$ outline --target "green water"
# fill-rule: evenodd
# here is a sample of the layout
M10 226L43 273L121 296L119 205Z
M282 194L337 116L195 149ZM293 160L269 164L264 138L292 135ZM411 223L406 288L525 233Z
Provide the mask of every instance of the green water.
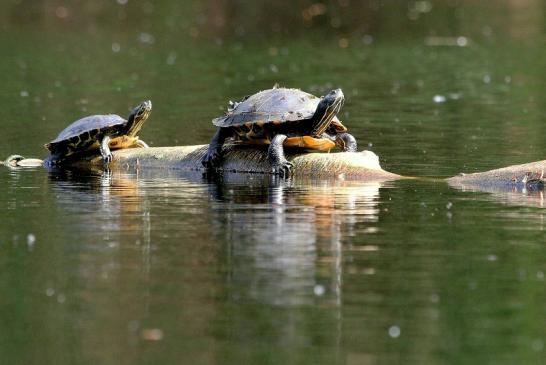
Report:
M428 364L543 364L545 340L546 205L542 191L459 191L433 179L383 183L307 180L280 181L266 176L228 175L222 180L207 180L198 173L145 171L111 174L76 171L0 170L0 363L19 364ZM153 146L205 144L215 132L210 120L225 111L226 103L277 83L319 94L339 86L347 98L340 117L359 141L359 147L377 152L385 170L411 176L444 177L545 159L546 103L546 10L541 2L532 0L476 5L460 2L331 2L309 21L309 3L246 4L229 0L201 2L80 2L74 3L7 1L0 16L2 137L0 158L14 153L43 158L43 146L69 123L87 114L106 113L128 114L130 107L151 98L155 108L140 137Z

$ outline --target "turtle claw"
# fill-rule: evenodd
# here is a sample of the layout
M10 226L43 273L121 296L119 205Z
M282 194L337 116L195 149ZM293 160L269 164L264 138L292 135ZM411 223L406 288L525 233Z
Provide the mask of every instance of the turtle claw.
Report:
M204 167L208 169L216 168L217 167L221 165L222 158L221 154L217 151L208 151L203 158L201 162Z
M284 160L272 167L272 173L276 175L280 175L283 178L289 178L292 174L292 169L293 165L290 161Z
M112 153L110 153L103 156L103 161L105 165L107 165L111 163L113 159L113 157Z

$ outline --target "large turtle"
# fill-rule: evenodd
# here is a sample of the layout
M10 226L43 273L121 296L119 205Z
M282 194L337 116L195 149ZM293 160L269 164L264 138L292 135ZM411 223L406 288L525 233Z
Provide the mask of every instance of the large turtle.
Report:
M314 150L329 150L337 145L344 151L356 151L357 147L355 138L346 132L346 128L336 117L344 102L344 96L341 89L333 90L321 99L298 89L274 88L259 92L246 98L241 103L232 103L226 115L213 120L213 124L219 127L211 141L207 152L201 161L206 168L215 168L221 164L222 156L222 147L226 139L230 137L237 142L256 144L269 144L268 151L268 156L273 173L285 176L290 174L292 165L284 156L283 146L288 147L297 147Z
M81 153L95 150L99 150L105 163L109 163L112 159L112 155L111 150L116 149L135 147L149 147L144 141L141 141L137 135L144 123L150 115L152 107L152 103L148 100L143 102L133 109L127 120L115 114L101 115L96 115L85 117L74 122L62 131L57 138L44 146L52 153L46 160L46 164L52 165L61 163L68 158L74 157Z

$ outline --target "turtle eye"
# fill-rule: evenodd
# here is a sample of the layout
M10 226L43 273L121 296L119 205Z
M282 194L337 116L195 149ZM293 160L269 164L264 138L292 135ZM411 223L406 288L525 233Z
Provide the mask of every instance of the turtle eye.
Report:
M146 106L143 106L138 110L137 114L139 117L144 115L145 114L147 109L146 110Z

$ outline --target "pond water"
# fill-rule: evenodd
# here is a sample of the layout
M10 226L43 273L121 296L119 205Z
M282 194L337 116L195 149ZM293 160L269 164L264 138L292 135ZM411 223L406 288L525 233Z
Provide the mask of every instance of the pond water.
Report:
M236 100L277 83L321 95L334 87L342 87L347 99L340 116L359 142L359 148L375 151L386 171L427 178L384 183L310 179L281 180L262 175L232 174L209 180L199 173L154 171L127 172L18 170L0 169L0 309L0 359L9 364L226 364L543 363L546 338L545 322L546 222L543 192L511 191L476 192L454 190L438 178L545 159L546 81L546 11L541 1L500 1L488 6L455 1L414 1L388 5L380 1L342 2L293 9L291 1L250 5L235 1L141 3L93 1L71 6L52 1L33 2L8 1L0 22L3 128L0 159L17 152L28 157L45 157L43 146L72 121L89 114L106 113L128 114L130 107L150 98L155 107L140 136L152 146L206 144L214 132L211 119L223 113L229 99Z

